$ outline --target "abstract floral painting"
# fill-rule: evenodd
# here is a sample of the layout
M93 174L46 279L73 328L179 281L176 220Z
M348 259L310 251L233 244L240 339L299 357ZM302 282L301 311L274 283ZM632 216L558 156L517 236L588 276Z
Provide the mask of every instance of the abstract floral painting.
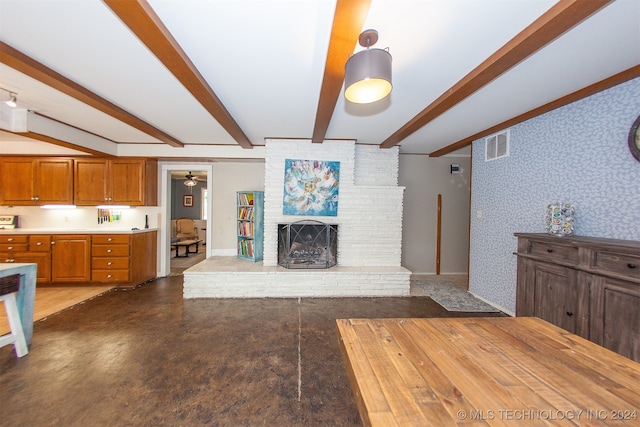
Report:
M285 159L283 214L288 215L333 216L337 216L338 206L338 194L340 162L333 161L303 160Z

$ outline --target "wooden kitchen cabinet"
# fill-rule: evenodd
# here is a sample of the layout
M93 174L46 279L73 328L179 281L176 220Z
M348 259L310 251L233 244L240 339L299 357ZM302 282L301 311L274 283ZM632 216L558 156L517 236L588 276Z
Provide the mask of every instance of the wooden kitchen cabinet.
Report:
M132 234L101 234L92 236L92 282L116 284L121 287L131 287L143 283L156 277L157 265L157 231L152 231Z
M5 205L23 206L53 204L73 204L73 160L68 158L50 158L8 157L0 160L0 204Z
M33 263L37 264L37 283L47 282L51 282L51 236L47 235L0 235L0 262L9 263Z
M577 236L558 237L546 234L516 233L518 241L516 316L533 316L538 317L632 359L640 362L640 242Z
M153 230L142 233L137 233L132 235L131 257L131 280L133 285L143 283L157 277L157 231Z
M51 282L56 283L64 282L67 283L76 283L89 282L91 277L91 236L79 234L70 234L66 235L53 235L51 243Z
M92 283L111 284L120 287L133 287L155 278L157 271L157 230L146 230L134 233L92 234L0 234L0 262L11 263L37 263L37 284L68 284L87 285Z
M131 277L130 260L131 262L130 251L131 235L93 235L92 240L92 281L104 283L123 282L129 282Z
M76 205L95 205L116 204L138 206L144 205L149 206L157 206L157 161L153 159L104 159L96 158L94 159L79 159L75 161L74 172L74 200Z

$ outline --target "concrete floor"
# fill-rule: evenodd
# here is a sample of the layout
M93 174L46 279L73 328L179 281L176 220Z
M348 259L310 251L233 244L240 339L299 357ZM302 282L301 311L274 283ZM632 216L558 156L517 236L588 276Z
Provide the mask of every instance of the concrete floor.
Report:
M450 313L427 297L383 298L271 299L182 299L182 276L173 276L153 281L135 290L113 290L35 324L33 342L26 357L19 359L14 356L12 346L0 347L0 417L3 425L22 426L206 426L338 426L361 425L338 346L335 318L416 317L463 317L466 313Z

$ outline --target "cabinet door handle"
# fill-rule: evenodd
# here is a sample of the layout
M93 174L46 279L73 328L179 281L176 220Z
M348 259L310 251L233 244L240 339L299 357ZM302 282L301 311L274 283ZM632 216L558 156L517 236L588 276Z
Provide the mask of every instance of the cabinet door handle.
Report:
M55 245L55 243L57 242L53 241L52 240L51 245Z
M9 242L11 242L15 239L11 238L8 238L7 241Z
M553 249L549 248L547 250L548 253L552 253L555 251Z
M113 275L109 274L108 273L107 278L111 278L112 276Z
M110 249L109 249L105 252L110 253L113 251Z
M569 311L566 313L568 316L572 316L573 314L573 312Z
M628 268L633 269L637 268L637 265L633 263L628 263L627 266Z
M36 246L38 246L42 245L42 242L38 242L37 241Z
M110 238L106 239L110 242L112 241L112 238Z
M112 265L112 262L108 262L107 265L110 266Z

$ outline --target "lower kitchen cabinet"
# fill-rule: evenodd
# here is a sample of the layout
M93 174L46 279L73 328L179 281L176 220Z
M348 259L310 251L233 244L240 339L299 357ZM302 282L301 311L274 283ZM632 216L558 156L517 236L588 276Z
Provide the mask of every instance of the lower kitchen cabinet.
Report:
M51 235L0 235L0 262L9 263L33 263L37 264L37 283L47 282L51 281Z
M94 235L92 242L92 281L105 283L126 282L130 282L130 247L131 235Z
M157 231L131 234L112 234L94 235L92 242L92 282L113 283L119 286L134 286L156 277L157 252Z
M79 285L96 284L112 284L119 287L133 287L156 277L157 265L157 230L151 230L137 233L87 234L0 234L0 262L13 263L37 263L37 284L75 284Z
M51 253L26 252L28 253L16 253L12 262L19 263L33 263L37 264L37 268L36 283L51 282Z
M91 235L70 234L68 235L53 235L51 242L51 281L54 283L78 283L89 282L91 279Z
M636 361L640 361L640 271L640 242L578 236L558 237L546 234L526 233L516 233L518 240L516 315L538 317Z

